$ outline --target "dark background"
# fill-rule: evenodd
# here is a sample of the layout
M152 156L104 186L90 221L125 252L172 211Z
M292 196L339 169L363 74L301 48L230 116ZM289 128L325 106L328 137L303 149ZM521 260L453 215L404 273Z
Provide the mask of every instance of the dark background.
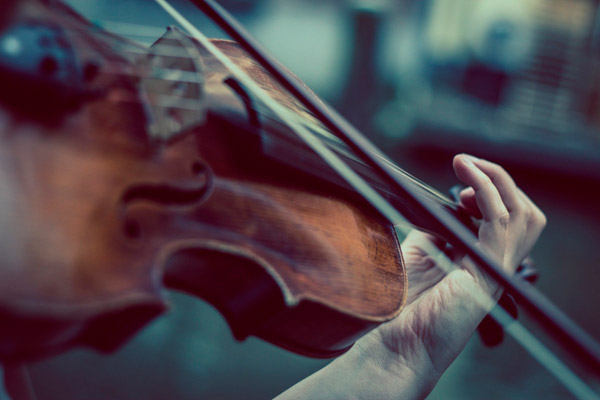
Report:
M599 295L597 291L600 236L600 174L598 80L596 76L597 52L597 3L592 1L558 0L353 1L231 0L223 2L271 52L382 147L400 166L443 192L456 183L449 165L456 152L466 152L501 163L547 215L549 223L532 254L542 274L536 286L595 338L600 338ZM327 363L294 355L252 338L243 343L234 342L225 321L213 308L193 298L172 293L173 311L153 323L124 348L112 355L100 355L83 349L31 365L32 382L40 399L155 399L178 398L259 399L273 396ZM518 345L509 338L499 348L487 349L475 337L436 387L429 399L469 399L570 398L570 394ZM88 17L110 29L148 44L172 21L153 2L138 0L71 0L71 4ZM209 36L223 36L188 4L175 2Z

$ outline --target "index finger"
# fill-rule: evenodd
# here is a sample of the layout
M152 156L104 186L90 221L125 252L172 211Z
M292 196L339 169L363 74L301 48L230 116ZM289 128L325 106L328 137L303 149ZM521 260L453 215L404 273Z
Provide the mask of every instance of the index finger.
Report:
M473 162L474 158L464 154L454 156L453 165L456 174L459 180L473 188L477 204L485 221L492 221L504 218L508 215L508 211L499 192L491 178L485 173Z
M489 161L471 156L469 156L474 164L489 177L499 193L506 208L509 213L523 209L524 203L521 192L510 175L500 166Z

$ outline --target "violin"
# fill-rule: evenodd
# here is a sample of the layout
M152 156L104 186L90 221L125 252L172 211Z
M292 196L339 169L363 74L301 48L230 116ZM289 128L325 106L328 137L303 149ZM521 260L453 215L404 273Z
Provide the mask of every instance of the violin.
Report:
M114 351L169 307L163 289L181 290L210 302L225 316L237 340L254 335L286 349L313 357L330 357L343 353L362 335L401 312L408 286L395 221L356 190L351 179L343 179L280 119L282 114L318 137L337 158L342 160L388 204L411 223L461 247L482 265L525 305L540 305L539 298L518 292L519 285L493 270L493 263L469 244L463 241L476 227L472 218L458 205L383 159L359 137L341 135L339 125L321 111L325 106L295 76L282 83L282 67L267 63L245 45L244 37L231 35L236 41L215 40L209 41L281 106L278 114L266 109L264 102L205 43L172 27L148 49L100 29L58 1L22 0L12 8L10 21L1 24L0 78L5 89L0 96L2 133L0 230L11 233L1 245L4 262L0 272L0 323L7 328L0 332L0 360L23 360L50 356L77 346L88 346L101 351ZM594 362L596 353L578 336L570 342ZM462 224L457 230L447 228L449 218ZM569 337L572 328L558 329L558 334ZM539 317L552 326L554 318Z
M5 84L13 83L9 99L4 99L3 189L4 231L12 231L12 239L2 245L5 258L1 281L2 326L10 327L0 334L1 359L27 359L51 355L81 344L105 351L115 349L167 308L164 287L186 291L209 301L224 314L238 340L252 334L286 348L315 356L331 356L344 351L357 337L400 312L407 284L398 241L391 227L345 188L263 156L260 129L277 134L276 127L255 127L248 123L247 108L235 89L223 83L229 75L203 48L173 28L145 53L124 54L113 51L121 39L99 32L61 3L27 2L13 27L7 27L3 36L27 43L29 53L5 59ZM298 107L260 68L250 63L244 51L230 41L213 42L236 59L293 109ZM51 108L30 101L43 87L41 102L54 97ZM162 73L174 74L171 80L153 78ZM49 62L51 53L54 67L37 67ZM172 55L161 55L160 48L171 50ZM288 145L283 139L276 139L277 145ZM179 78L193 76L192 82Z

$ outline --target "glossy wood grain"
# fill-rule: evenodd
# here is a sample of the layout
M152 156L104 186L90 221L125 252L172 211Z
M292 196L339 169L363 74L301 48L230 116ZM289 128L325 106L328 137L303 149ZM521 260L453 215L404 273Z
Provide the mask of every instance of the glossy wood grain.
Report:
M252 334L294 351L313 356L332 356L344 350L360 335L396 315L404 302L407 284L399 245L393 229L350 192L268 158L261 153L259 128L246 123L248 107L223 80L228 77L203 54L202 95L206 105L193 127L187 114L184 129L159 141L150 132L153 112L143 105L152 86L138 77L153 71L148 58L113 53L115 37L104 43L101 36L77 35L88 25L64 9L46 9L42 3L30 0L28 14L69 27L73 43L83 57L99 61L100 72L89 85L97 95L58 121L27 119L27 110L16 113L5 103L0 112L0 252L2 259L0 278L0 359L25 359L43 357L81 344L107 351L117 348L147 323L167 309L166 287L190 292L213 303L226 316L239 340ZM231 43L217 41L218 45L238 58L241 64L281 98L275 85Z

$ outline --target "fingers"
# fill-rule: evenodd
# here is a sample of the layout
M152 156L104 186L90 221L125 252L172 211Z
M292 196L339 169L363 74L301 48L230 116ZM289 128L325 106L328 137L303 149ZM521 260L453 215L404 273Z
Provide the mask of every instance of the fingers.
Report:
M508 173L500 166L491 162L471 156L463 154L456 157L454 163L456 168L461 168L460 163L465 164L469 167L469 161L487 176L500 196L506 210L510 215L525 217L529 222L535 226L545 226L546 222L546 218L541 211L522 190L517 187L514 181ZM472 211L475 211L475 206L479 204L475 187L470 187L462 190L459 197L464 206ZM485 201L497 201L497 197L489 195L479 195ZM489 185L488 181L480 178L479 185ZM465 174L466 178L468 179L469 174ZM474 175L481 178L479 174ZM461 176L458 177L462 180Z
M481 213L478 207L475 197L475 193L472 187L468 187L464 189L459 193L459 199L461 204L474 216L479 219L483 218L482 217Z
M504 202L499 190L494 183L492 178L475 165L475 162L479 160L467 155L459 155L454 158L453 165L457 177L465 184L473 188L475 200L483 218L486 221L492 221L506 218L508 215L508 210ZM503 184L508 185L504 180ZM500 178L496 177L497 181Z
M520 194L522 193L517 187L510 175L500 166L485 160L470 156L466 156L472 159L473 163L488 176L498 191L508 211L511 212L524 207L523 200Z
M520 190L507 172L501 167L491 162L463 154L455 157L453 165L458 178L464 183L470 187L461 191L460 196L461 203L477 217L476 208L480 211L483 222L479 230L480 244L494 253L511 268L517 265L529 252L538 238L546 223L546 218L539 208Z

